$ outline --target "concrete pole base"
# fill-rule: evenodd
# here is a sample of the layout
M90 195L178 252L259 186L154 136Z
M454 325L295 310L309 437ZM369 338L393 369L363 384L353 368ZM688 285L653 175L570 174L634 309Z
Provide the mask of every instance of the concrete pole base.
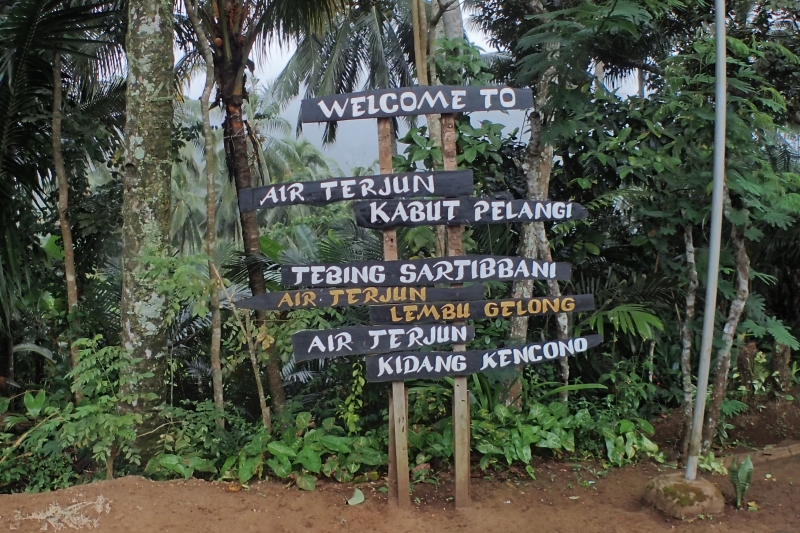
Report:
M700 478L690 481L685 479L683 473L672 473L658 476L647 485L645 495L645 500L659 510L670 516L680 519L695 518L700 515L718 515L722 513L724 508L724 499L718 487L709 481Z

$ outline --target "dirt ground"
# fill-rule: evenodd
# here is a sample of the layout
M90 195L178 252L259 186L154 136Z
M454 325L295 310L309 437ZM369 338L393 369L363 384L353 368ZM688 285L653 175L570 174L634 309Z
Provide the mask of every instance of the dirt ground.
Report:
M673 520L642 504L641 497L649 478L670 469L649 463L610 471L606 477L595 477L585 467L567 462L552 462L536 464L537 480L501 481L472 478L473 507L456 511L451 499L452 481L442 478L438 487L428 483L414 486L412 510L402 512L386 501L388 497L379 491L380 483L358 485L367 497L363 504L348 507L345 500L352 495L353 486L321 482L315 492L301 492L295 487L272 482L253 484L249 490L223 483L212 483L199 480L159 482L133 477L99 482L52 493L0 495L0 531L54 531L56 524L95 525L99 532L218 532L319 533L352 532L356 533L451 532L475 533L525 531L577 533L623 533L673 531L692 532L705 531L763 533L785 532L800 533L800 457L796 456L782 461L756 466L746 500L759 506L757 511L737 511L729 504L722 515L687 521ZM716 476L711 479L721 487L730 504L734 497L727 477Z

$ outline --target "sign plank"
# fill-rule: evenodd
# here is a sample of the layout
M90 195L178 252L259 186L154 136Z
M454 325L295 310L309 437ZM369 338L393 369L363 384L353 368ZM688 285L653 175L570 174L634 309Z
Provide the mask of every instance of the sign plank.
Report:
M594 296L589 294L554 297L537 297L526 299L509 299L438 303L410 303L394 305L380 305L370 307L370 316L372 324L421 324L433 322L520 316L537 316L568 312L590 311L594 309Z
M382 262L376 261L356 262L345 264L283 265L282 270L282 284L287 286L308 287L343 286L352 287L365 286L413 286L456 283L477 282L492 280L509 281L528 279L570 279L572 266L568 263L560 263L517 257L487 256L457 256L442 258Z
M588 211L582 205L572 202L488 199L470 198L455 198L440 200L375 200L355 203L356 220L359 226L376 229L404 226L487 224L514 222L553 221L582 219L588 217Z
M236 302L237 307L258 310L288 310L319 307L343 307L363 305L373 305L408 302L470 301L483 299L485 290L483 284L476 284L465 287L451 288L417 287L360 287L337 289L310 289L267 293Z
M333 95L303 100L301 104L301 119L303 123L404 116L518 109L525 109L533 106L532 90L497 86L476 87L470 86L421 86L378 90L349 94Z
M439 325L425 326L373 327L353 327L322 331L314 330L299 331L292 336L292 343L296 361L300 361L357 354L378 353L413 350L424 347L444 344L463 343L473 339L475 332L473 327L464 325Z
M474 194L473 172L469 170L458 171L418 172L399 173L357 177L336 177L317 181L282 183L263 187L242 189L239 193L239 207L242 212L288 205L307 204L320 206L342 201L353 200L428 197L455 197Z
M590 335L568 339L534 343L521 346L489 350L454 352L425 352L390 354L366 356L367 381L374 382L420 379L436 379L448 376L463 376L479 372L516 366L541 363L555 360L584 352L590 348L599 345L602 340L601 335Z

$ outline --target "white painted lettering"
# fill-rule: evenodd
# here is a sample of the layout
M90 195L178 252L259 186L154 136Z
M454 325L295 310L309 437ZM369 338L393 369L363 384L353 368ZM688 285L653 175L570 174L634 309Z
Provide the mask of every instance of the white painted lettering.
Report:
M515 102L515 93L513 89L507 87L500 90L499 95L500 102L502 106L506 108L510 108L514 106Z
M353 117L357 117L363 115L364 115L365 111L362 106L366 99L366 98L362 96L360 97L354 97L350 99L352 109L352 113Z
M409 91L403 92L400 96L400 105L403 111L412 112L416 110L417 100L415 93Z
M485 99L484 105L485 109L490 109L492 105L491 102L491 97L498 94L498 88L485 88L480 90L480 94L484 95Z
M340 118L344 115L348 100L346 98L343 104L335 100L333 101L330 110L322 100L318 104L323 113L327 118L331 117L334 111L337 113Z
M497 352L493 352L489 353L483 353L483 364L480 370L484 370L488 368L493 368L497 367L497 362L493 359Z
M379 345L381 337L387 334L387 331L384 329L380 330L375 330L369 331L369 335L373 338L373 343L370 349L377 349Z
M333 181L334 182L320 182L320 187L325 190L325 195L327 200L330 200L332 197L332 189L333 189L337 186L337 182Z
M392 375L393 371L390 364L393 357L390 356L389 358L379 357L378 362L379 360L379 370L378 377L382 376L384 373L388 375Z
M379 103L381 111L385 113L395 113L398 109L398 105L396 104L389 106L388 102L390 98L396 101L397 99L396 94L391 93L387 93L382 95Z
M302 283L303 279L303 274L310 272L310 267L306 266L292 266L291 269L292 273L296 274L297 277L295 283L298 285Z
M466 104L461 101L462 98L466 96L466 91L462 90L451 90L452 102L452 109L456 110L465 108Z

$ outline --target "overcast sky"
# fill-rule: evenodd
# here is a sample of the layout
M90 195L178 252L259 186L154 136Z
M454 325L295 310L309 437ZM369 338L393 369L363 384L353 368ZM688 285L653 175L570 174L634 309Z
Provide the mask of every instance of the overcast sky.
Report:
M334 160L346 174L355 166L372 167L378 158L377 133L377 122L371 119L343 121L339 123L336 142L332 145L325 147L321 144L324 125L304 124L302 135L322 150L328 158ZM264 56L256 58L256 74L261 82L268 83L275 79L287 64L295 47L281 48L273 44ZM473 120L478 121L486 119L505 125L505 132L518 128L522 139L527 139L524 111L511 111L506 114L501 112L472 113ZM300 107L300 98L287 105L282 114L292 125L294 131ZM470 40L488 52L492 50L483 33L467 31ZM195 79L187 92L191 98L198 98L202 89L202 79ZM624 89L635 91L636 80L632 80ZM400 119L401 134L406 131L405 121ZM418 124L424 125L424 117L418 117ZM401 144L400 151L405 148Z

